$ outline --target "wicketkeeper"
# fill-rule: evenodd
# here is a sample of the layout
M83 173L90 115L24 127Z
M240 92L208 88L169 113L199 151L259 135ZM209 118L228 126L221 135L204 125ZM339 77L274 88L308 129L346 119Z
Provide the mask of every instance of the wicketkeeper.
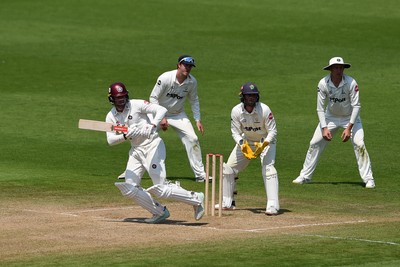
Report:
M228 210L236 209L234 196L235 184L235 178L240 172L246 168L252 159L260 158L262 173L267 199L265 215L277 215L280 209L278 193L279 189L278 176L277 172L274 166L276 154L276 138L277 134L276 123L271 109L265 104L259 102L259 92L257 87L254 83L248 82L241 87L240 99L241 103L235 106L231 112L231 128L232 136L236 144L227 161L224 165L223 174L223 209Z

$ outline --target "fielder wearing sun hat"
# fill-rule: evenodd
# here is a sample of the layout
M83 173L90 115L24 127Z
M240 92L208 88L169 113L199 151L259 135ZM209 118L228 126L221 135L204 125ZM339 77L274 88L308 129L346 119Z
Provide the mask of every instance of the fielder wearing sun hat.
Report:
M192 65L193 67L197 67L195 65L195 59L192 57L188 55L183 55L178 58L178 64L183 63L183 64Z
M331 66L336 64L343 65L344 65L344 68L350 68L351 66L352 65L348 63L344 63L344 62L343 58L339 57L334 57L329 60L329 65L323 68L325 70L329 70Z

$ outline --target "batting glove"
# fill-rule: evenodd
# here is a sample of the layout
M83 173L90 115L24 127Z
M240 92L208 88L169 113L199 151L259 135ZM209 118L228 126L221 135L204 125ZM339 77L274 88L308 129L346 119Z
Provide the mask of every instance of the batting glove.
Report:
M142 128L142 130L140 132L142 136L144 136L149 139L154 132L155 132L156 128L156 126L151 124L149 124Z
M249 145L247 140L240 140L239 143L242 152L245 157L250 160L254 158L254 153Z
M129 127L128 131L125 135L124 137L127 139L130 139L135 138L141 135L140 131L137 127L133 126Z
M265 147L269 145L269 142L268 141L264 141L264 138L263 138L259 141L261 142L255 142L254 144L256 149L255 149L254 153L254 157L256 158L261 154Z

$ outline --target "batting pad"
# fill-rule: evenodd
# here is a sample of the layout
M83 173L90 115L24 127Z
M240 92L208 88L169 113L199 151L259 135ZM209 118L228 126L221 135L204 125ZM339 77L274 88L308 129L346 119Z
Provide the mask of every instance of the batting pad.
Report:
M222 206L228 208L232 207L232 202L234 199L235 181L235 177L236 175L233 169L228 165L224 163L223 168L223 201Z
M150 194L145 191L141 188L125 182L118 182L114 184L120 189L120 190L123 196L124 196L131 199L140 206L150 212L151 214L156 215L163 215L164 213L164 207L159 203L152 198Z
M168 198L176 200L190 205L197 206L201 204L201 202L197 199L197 195L196 193L192 191L188 191L185 189L175 184L168 183L164 184L158 184L153 186L146 190L148 192L154 195L159 198Z
M263 166L263 171L264 183L266 191L267 197L267 209L271 207L276 208L274 209L279 210L279 195L278 197L279 188L278 175L276 170L274 166L273 165Z

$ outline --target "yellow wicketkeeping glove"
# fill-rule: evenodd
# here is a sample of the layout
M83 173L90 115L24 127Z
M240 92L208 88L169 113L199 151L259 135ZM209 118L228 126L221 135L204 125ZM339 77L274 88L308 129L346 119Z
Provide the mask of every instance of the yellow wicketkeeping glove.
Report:
M254 144L255 146L255 150L253 154L254 156L254 158L256 158L261 154L265 147L269 145L269 142L268 141L264 141L263 137L260 141L261 142L255 142Z
M243 140L243 142L241 139L241 142L239 142L241 149L242 152L245 157L250 160L250 159L254 159L255 157L254 158L254 153L250 146L249 145L247 140Z

